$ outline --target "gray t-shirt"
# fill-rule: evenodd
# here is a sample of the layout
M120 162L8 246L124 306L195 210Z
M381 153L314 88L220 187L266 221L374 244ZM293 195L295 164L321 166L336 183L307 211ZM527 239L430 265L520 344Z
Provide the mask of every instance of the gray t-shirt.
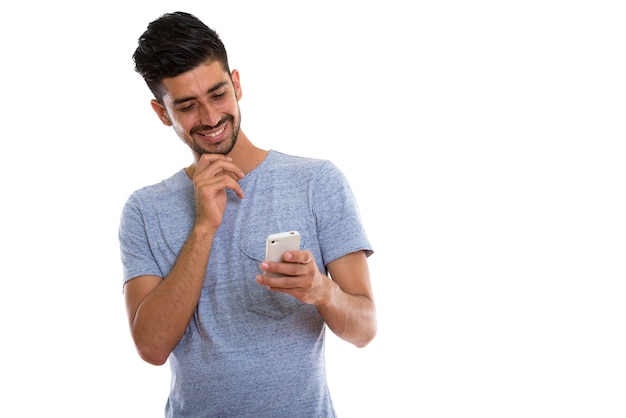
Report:
M328 263L349 253L364 249L369 256L372 250L362 225L354 197L343 174L329 161L297 157L271 151L262 163L239 182L246 197L241 199L227 189L227 204L222 223L214 239L206 275L198 306L184 335L169 357L172 376L170 395L165 408L167 417L253 416L257 417L333 417L334 412L326 380L324 360L324 322L314 307L302 303L290 295L272 292L255 282L255 276L261 273L259 265L264 258L265 237L272 233L296 230L301 234L301 248L312 252L322 273ZM194 223L196 209L192 182L182 170L168 179L134 192L129 198L123 210L119 233L124 282L140 275L167 277Z

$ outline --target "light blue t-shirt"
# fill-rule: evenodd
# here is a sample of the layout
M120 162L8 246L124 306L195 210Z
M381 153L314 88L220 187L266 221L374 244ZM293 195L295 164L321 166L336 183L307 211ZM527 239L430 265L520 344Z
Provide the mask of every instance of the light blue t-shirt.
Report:
M170 393L165 409L166 417L331 417L335 415L327 385L324 358L324 322L315 307L302 303L290 295L272 292L254 282L264 255L266 235L297 229L301 236L301 249L311 250L322 273L328 263L349 253L364 249L369 256L372 250L362 225L354 197L343 174L329 161L291 156L271 150L265 160L239 182L246 197L241 199L227 189L227 204L222 223L214 239L206 275L198 306L184 335L169 357L172 376ZM123 210L119 233L125 282L140 275L167 277L194 223L196 209L192 182L182 170L168 179L134 192L129 198Z

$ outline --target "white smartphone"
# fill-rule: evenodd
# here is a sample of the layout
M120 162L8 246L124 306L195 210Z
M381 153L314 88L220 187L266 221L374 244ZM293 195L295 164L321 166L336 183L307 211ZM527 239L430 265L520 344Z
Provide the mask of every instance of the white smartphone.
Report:
M267 261L278 262L282 262L283 260L282 256L285 251L298 250L300 249L300 234L296 231L287 231L289 232L284 232L268 235L266 239L266 245L265 258Z

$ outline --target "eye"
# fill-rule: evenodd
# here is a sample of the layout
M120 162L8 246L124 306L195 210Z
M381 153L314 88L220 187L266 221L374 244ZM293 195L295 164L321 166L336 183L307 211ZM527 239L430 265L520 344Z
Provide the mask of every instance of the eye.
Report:
M191 104L183 107L179 107L178 110L178 111L183 112L188 112L194 109L195 105L193 104Z
M220 93L219 93L212 96L213 101L214 100L218 100L222 99L225 95L226 94L225 91Z

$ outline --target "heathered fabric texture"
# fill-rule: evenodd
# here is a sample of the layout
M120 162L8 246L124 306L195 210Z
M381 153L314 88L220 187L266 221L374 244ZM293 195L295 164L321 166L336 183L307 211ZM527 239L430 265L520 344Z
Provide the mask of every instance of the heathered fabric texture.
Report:
M301 248L311 250L322 273L328 263L350 252L365 250L369 256L372 251L361 222L353 195L342 173L329 161L297 157L271 151L262 163L239 182L247 197L241 199L228 189L228 201L222 224L215 237L198 307L183 337L168 359L172 375L170 395L165 408L166 417L334 417L334 411L326 380L324 357L324 324L316 309L288 295L272 292L254 282L264 255L265 237L272 233L295 230L301 234ZM140 275L167 277L192 227L195 217L195 202L192 182L182 170L168 179L137 191L130 196L123 210L119 233L125 282Z

